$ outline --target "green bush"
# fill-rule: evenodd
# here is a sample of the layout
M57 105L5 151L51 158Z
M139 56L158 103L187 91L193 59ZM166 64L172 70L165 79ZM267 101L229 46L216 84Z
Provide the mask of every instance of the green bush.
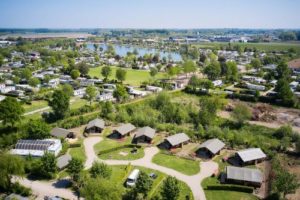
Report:
M32 192L30 188L27 188L23 186L18 182L17 182L13 184L11 188L11 191L14 193L18 194L22 196L29 196L33 193Z
M228 185L208 185L206 188L206 190L219 190L234 191L248 193L253 193L253 188L251 187L244 186Z

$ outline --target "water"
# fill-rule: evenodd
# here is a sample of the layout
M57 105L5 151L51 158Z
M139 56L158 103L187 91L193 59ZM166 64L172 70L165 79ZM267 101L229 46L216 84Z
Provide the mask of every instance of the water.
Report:
M173 61L178 62L178 61L182 61L181 55L180 54L175 52L171 52L163 51L152 48L145 48L129 46L121 45L113 45L116 53L117 54L123 57L127 55L127 52L133 52L135 48L136 49L138 53L138 56L143 56L146 54L150 54L155 55L153 54L159 53L161 59L164 57L168 58L171 57ZM91 50L94 50L94 47L92 43L88 43L90 44L87 44L87 48ZM107 44L99 44L99 48L102 47L104 51L107 49Z

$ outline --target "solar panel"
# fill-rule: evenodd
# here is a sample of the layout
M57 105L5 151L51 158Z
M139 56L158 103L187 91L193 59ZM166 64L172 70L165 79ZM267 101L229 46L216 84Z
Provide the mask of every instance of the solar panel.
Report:
M49 146L51 146L53 143L53 141L37 140L19 140L17 143L15 148L18 149L35 150L47 150Z

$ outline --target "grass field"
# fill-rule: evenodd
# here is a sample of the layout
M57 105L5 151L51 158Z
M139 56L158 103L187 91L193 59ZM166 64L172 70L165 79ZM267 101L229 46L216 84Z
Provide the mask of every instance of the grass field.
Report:
M112 183L114 183L117 187L121 188L124 193L127 189L124 186L126 179L130 173L133 169L137 168L146 173L149 174L153 172L157 175L157 179L154 179L152 187L149 193L148 194L148 198L146 199L150 199L155 196L158 195L161 189L163 182L163 181L167 176L167 175L158 171L142 167L137 167L129 165L127 166L111 166L112 168L112 175L110 179ZM191 191L188 186L184 183L180 181L179 183L180 189L180 195L178 200L186 200L186 195L190 196L190 200L194 199L193 198Z
M81 138L80 141L77 142L81 144L81 146L80 147L76 147L72 148L69 149L69 153L72 157L77 158L83 161L84 162L86 161L86 157L84 148L83 141Z
M211 185L216 185L220 184L216 177L211 177L204 179L204 181L202 182L202 186L205 192L206 198L208 200L258 200L258 198L251 194L242 192L223 190L205 190L206 186Z
M120 160L133 160L138 159L144 157L144 152L143 148L139 148L137 149L137 153L133 154L132 155L131 150L134 148L129 148L125 147L127 148L123 148L116 150L111 151L111 152L99 155L100 158L105 160L109 159ZM94 146L95 151L97 154L100 150L101 151L107 150L123 146L124 145L131 144L132 137L128 137L123 140L118 140L106 138L104 138L104 140ZM106 128L106 134L104 135L107 135L109 131L108 132Z
M152 78L150 77L149 71L141 70L127 69L123 68L127 71L126 78L125 82L123 83L128 84L136 86L140 85L142 82L147 81ZM94 68L90 68L89 74L91 77L95 77L103 79L103 77L101 74L101 68L103 67L98 67ZM112 66L112 73L109 79L116 79L115 77L116 69L119 67ZM164 77L164 73L161 73L161 72L156 75L156 78L162 78Z
M39 109L43 108L48 106L48 102L43 100L39 100L41 101L32 101L30 106L29 104L24 104L23 107L25 111L26 112L24 113L29 112Z
M276 43L232 43L231 45L233 46L238 45L242 47L254 48L254 47L258 49L258 50L270 52L271 51L286 51L291 48L293 48L298 52L296 53L300 54L300 43L294 42L296 43L289 43L280 42ZM212 48L224 46L229 44L226 42L215 42L211 43L206 43L196 44L194 45L200 48Z
M158 153L153 157L152 162L157 164L163 166L173 169L187 175L192 175L197 174L200 170L200 168L199 161L195 161L177 157L172 155L167 155L162 153Z

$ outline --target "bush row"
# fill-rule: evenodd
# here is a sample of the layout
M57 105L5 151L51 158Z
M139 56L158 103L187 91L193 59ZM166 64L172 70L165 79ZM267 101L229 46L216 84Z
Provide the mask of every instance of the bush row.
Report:
M252 187L244 186L228 185L209 185L205 188L208 190L219 190L234 191L248 193L253 193L253 189Z
M98 152L99 156L101 154L105 154L113 152L121 149L128 148L141 148L141 147L140 145L130 144L126 144L128 145L124 145L117 147L101 151Z

